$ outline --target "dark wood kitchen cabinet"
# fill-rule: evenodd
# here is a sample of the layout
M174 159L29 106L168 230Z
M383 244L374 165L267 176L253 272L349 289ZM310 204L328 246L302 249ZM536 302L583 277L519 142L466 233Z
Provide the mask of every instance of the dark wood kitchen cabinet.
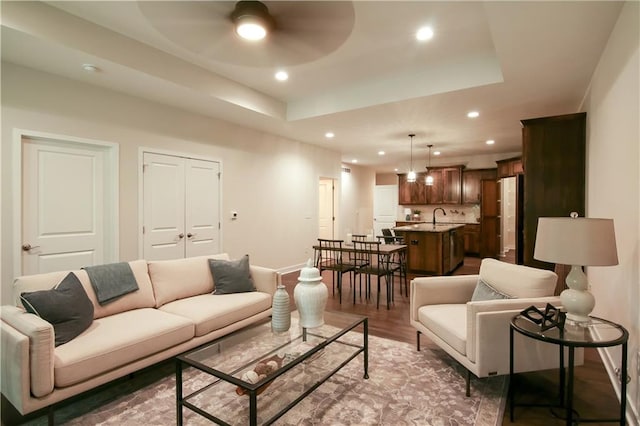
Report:
M515 176L523 173L523 168L522 161L521 157L515 157L513 158L496 161L497 165L497 178L500 179Z
M522 120L524 184L523 228L522 251L522 260L525 265L552 270L555 265L533 259L538 217L569 217L571 212L577 212L581 218L585 215L585 177L586 143L586 113L572 114L526 120Z
M479 204L481 201L481 181L484 179L495 180L497 177L497 169L493 168L494 169L485 169L463 170L462 173L462 204Z
M400 205L422 205L427 204L427 191L424 182L425 176L421 173L419 173L415 182L408 182L406 174L397 175L399 179L398 192L398 201Z
M426 172L417 173L416 181L412 183L407 181L406 174L402 174L398 175L398 197L400 205L454 204L461 204L462 182L462 166L456 166L454 167L446 167L430 168L428 172L434 179L433 185L427 186L425 182L427 176Z
M480 224L465 224L463 231L464 253L468 255L479 255L480 251Z

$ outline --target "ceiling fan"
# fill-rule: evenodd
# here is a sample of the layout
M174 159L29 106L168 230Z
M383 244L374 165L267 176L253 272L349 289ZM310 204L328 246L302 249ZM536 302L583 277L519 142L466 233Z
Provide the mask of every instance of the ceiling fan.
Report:
M334 51L343 44L351 33L355 20L354 2L348 1L241 1L237 2L217 1L181 1L177 2L151 1L138 1L138 7L141 13L156 30L176 45L214 61L239 65L265 67L293 65L314 61ZM250 42L238 36L234 30L235 22L249 17L253 13L266 17L271 31L260 41Z

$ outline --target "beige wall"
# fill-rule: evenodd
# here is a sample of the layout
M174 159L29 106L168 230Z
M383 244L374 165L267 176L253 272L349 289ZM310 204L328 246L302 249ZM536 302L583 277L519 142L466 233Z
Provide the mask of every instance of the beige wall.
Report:
M2 282L2 302L8 301L14 270L14 257L18 252L13 237L12 172L12 129L17 128L49 133L118 143L120 148L119 251L121 260L138 259L138 165L139 147L148 147L219 159L223 167L222 211L223 250L235 257L249 253L253 263L280 269L288 269L301 264L312 254L311 246L317 238L318 220L318 181L320 176L340 179L340 155L336 152L244 128L236 125L47 74L4 63L2 69ZM228 218L231 210L239 211L239 219L233 222Z
M375 171L369 168L350 164L344 164L343 167L350 169L350 173L343 172L341 177L340 218L340 223L337 237L341 239L346 239L347 233L358 234L363 234L373 228L373 198L375 182Z
M614 218L619 266L588 268L587 272L596 303L593 314L623 324L630 332L629 355L629 374L631 378L628 390L628 400L637 420L640 396L638 382L637 356L640 338L640 278L639 274L640 254L640 131L639 127L640 105L639 29L640 3L628 1L623 8L619 19L592 79L583 107L587 114L587 217ZM607 349L604 359L610 373L612 369L620 366L620 349Z

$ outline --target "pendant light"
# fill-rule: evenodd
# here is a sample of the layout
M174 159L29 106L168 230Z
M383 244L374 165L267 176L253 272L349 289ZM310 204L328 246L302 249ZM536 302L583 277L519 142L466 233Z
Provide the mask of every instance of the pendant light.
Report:
M413 138L416 134L409 134L410 140L411 151L410 164L410 170L407 175L407 182L412 183L416 181L416 173L413 168L412 158L412 154Z
M428 163L427 170L427 175L425 180L425 184L428 186L433 186L434 182L434 179L429 170L430 169L431 149L434 146L431 144L428 145L429 151Z

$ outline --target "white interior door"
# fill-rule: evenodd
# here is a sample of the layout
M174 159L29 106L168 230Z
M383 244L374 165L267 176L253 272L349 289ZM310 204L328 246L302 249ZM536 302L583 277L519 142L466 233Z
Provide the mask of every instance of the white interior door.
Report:
M319 182L319 224L318 237L325 239L334 239L334 183L333 179L325 178L321 178Z
M382 235L382 228L393 228L397 219L398 205L398 185L376 185L374 191L373 209L374 211L374 236Z
M185 203L186 257L214 254L219 253L221 249L219 225L220 221L219 212L220 184L219 163L210 161L187 159L186 164L186 172Z
M164 260L220 253L221 248L220 227L220 164L216 162L163 154L144 152L143 160L143 257L148 260Z
M104 218L105 204L105 154L103 149L72 143L58 141L24 138L22 145L22 274L32 274L77 268L103 263L105 254Z
M180 157L145 152L143 158L143 210L144 222L143 231L144 249L143 258L149 260L161 260L181 258L185 257L185 159Z

